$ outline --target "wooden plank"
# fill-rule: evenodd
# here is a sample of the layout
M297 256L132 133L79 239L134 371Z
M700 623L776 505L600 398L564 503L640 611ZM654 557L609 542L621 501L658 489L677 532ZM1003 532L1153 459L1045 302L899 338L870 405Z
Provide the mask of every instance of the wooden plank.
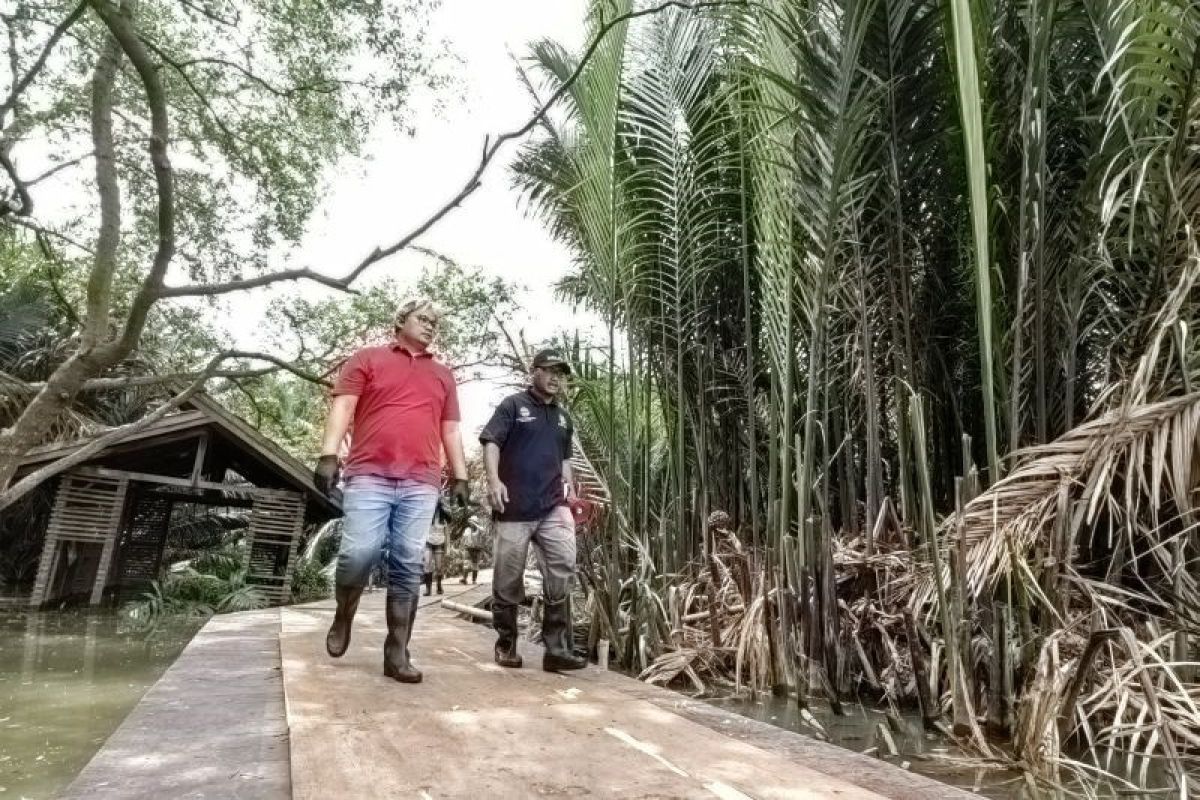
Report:
M190 481L193 486L197 486L201 479L209 445L210 436L206 430L198 440L195 455Z
M101 504L92 500L85 503L73 503L64 510L64 516L60 516L57 521L61 522L65 521L76 522L83 524L92 521L103 523L107 518L108 503Z
M226 492L249 493L257 490L229 484L200 481L193 482L191 479L137 472L98 467L85 467L78 471L84 475L127 480L163 485L214 490Z
M70 535L76 532L83 532L92 528L101 529L107 523L108 517L107 513L91 511L87 511L62 517L53 523L54 527L58 528L60 533L64 535Z
M95 606L100 604L106 584L108 573L114 557L115 546L124 510L129 480L121 479L118 485L112 501L107 534L105 540L90 599L90 605Z
M195 395L191 401L195 407L204 411L230 435L241 442L246 449L269 466L285 474L296 487L319 500L321 506L334 511L339 510L327 496L318 490L313 482L310 470L261 433L205 395Z
M54 794L62 800L130 800L134 798L240 798L244 800L291 800L289 750L278 641L279 611L274 609L214 616L141 701L65 791Z
M172 414L144 429L122 439L121 446L173 432L203 425L208 422L207 416L204 412L197 410ZM21 466L55 460L73 452L89 442L94 436L70 442L39 446L31 449L20 461Z
M304 518L304 497L299 493L286 490L256 490L254 507L251 514L250 531L246 558L247 582L257 586L267 599L274 603L285 603L290 593L290 580ZM282 572L276 572L281 557L283 561Z
M215 432L256 465L277 476L292 489L298 490L317 508L326 513L337 513L340 509L329 497L316 489L308 467L298 461L243 420L230 413L210 398L198 395L188 401L192 409L170 415L144 430L126 437L120 442L104 450L97 458L145 446L151 442L158 444L197 438L202 433ZM75 451L93 439L86 438L71 442L35 448L21 460L22 468L59 458ZM202 482L194 467L190 477L171 479L167 476L130 473L129 478L164 484L228 490L226 484ZM205 453L222 451L210 441Z
M57 564L59 541L56 536L48 535L44 542L38 570L33 589L30 596L30 606L36 608L44 604L46 599L45 594L49 579Z
M38 573L30 599L30 606L42 606L50 599L48 595L58 566L60 544L67 541L101 544L102 548L95 578L91 588L90 601L93 606L99 603L115 547L115 540L123 511L128 480L68 473L60 482L48 526Z

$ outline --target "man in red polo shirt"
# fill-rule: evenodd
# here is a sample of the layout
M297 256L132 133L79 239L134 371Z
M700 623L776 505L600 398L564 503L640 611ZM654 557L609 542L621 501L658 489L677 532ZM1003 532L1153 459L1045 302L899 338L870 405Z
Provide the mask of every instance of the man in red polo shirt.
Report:
M336 570L336 614L326 640L328 654L339 658L348 648L353 618L369 575L384 550L388 574L386 614L388 630L384 653L384 674L406 684L420 682L423 674L411 664L408 647L418 602L425 544L439 495L444 450L453 476L452 499L464 506L469 500L466 464L459 427L459 410L454 374L429 351L440 322L438 311L427 300L410 300L399 307L395 321L395 340L389 344L359 350L346 361L336 383L314 480L324 493L336 487L340 471L345 479L342 504L345 517ZM340 470L336 454L353 422L349 456Z

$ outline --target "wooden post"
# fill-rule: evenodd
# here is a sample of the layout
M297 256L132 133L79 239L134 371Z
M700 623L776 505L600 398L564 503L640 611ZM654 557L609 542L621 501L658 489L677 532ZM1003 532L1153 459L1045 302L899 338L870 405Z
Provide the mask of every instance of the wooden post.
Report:
M905 630L921 709L923 724L926 730L939 730L940 711L929 679L928 668L922 645L912 612L906 609L904 613Z
M124 512L125 502L129 481L125 479L119 479L115 488L100 560L90 599L90 605L95 606L99 605L102 599L110 568L114 558L117 540Z
M999 602L993 602L992 606L983 608L983 624L992 639L992 652L988 664L988 697L986 725L989 732L1000 736L1008 730L1008 690L1005 684L1005 675L1004 662L1007 657L1007 635L1003 608Z
M50 579L56 570L59 547L59 539L49 528L45 538L33 589L30 595L29 602L30 607L37 609L47 601L45 596Z
M197 485L200 481L204 474L204 469L210 437L206 431L200 437L197 442L194 461L191 476L191 482L193 486Z
M90 598L90 606L97 606L101 604L110 566L114 557L117 534L115 527L110 536L103 542L102 551Z

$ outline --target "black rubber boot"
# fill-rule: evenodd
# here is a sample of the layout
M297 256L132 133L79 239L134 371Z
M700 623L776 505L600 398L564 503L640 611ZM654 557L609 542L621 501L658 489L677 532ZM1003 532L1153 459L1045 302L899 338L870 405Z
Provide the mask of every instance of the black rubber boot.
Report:
M493 604L493 625L498 635L494 651L494 656L496 663L503 667L512 668L520 668L524 662L519 653L517 644L519 631L518 627L517 608L513 606L507 606L499 607Z
M460 584L465 585L468 583L469 571L465 571L460 579Z
M443 594L442 581L442 577L439 573L435 578L436 584L436 594L441 595Z
M478 570L473 570L472 573L472 581L470 581L474 584L477 584L478 578Z
M415 595L412 599L404 600L388 597L386 607L386 617L388 630L384 651L384 675L402 683L421 683L423 674L412 665L408 648L414 622L418 599Z
M587 660L574 654L569 599L564 599L554 603L547 601L544 607L542 631L544 647L543 670L552 672L581 669L587 666Z
M432 573L424 573L423 577L423 581L425 588L424 596L431 596L432 578Z
M326 645L328 654L334 658L341 657L346 651L350 642L352 624L364 587L336 586L335 593L337 605L334 620L327 634Z

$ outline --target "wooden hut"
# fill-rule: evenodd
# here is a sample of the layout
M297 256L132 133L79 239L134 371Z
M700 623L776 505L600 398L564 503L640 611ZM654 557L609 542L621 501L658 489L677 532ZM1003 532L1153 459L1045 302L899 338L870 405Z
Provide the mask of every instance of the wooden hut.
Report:
M177 411L97 453L59 476L36 578L28 603L35 608L69 596L87 596L93 606L107 598L127 598L145 589L159 574L172 512L180 504L249 509L247 560L248 582L258 586L273 604L287 601L298 542L305 523L321 523L341 513L335 501L315 489L310 470L248 424L206 395L197 395ZM23 459L19 474L76 452L91 440L84 439L36 448Z

